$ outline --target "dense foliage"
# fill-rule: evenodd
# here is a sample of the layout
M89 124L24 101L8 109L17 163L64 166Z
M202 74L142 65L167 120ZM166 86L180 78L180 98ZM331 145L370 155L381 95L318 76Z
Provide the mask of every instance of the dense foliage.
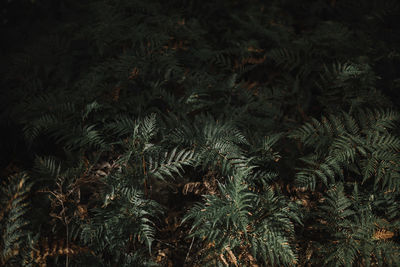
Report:
M400 74L400 5L395 1L288 0L210 1L184 0L157 1L127 0L9 0L1 4L0 126L1 130L0 265L11 266L398 266L400 262L400 131L399 124Z

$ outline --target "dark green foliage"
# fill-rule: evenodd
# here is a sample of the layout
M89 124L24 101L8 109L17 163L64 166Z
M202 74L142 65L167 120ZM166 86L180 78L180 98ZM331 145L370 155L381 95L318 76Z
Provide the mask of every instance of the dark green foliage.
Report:
M79 2L72 0L13 0L0 4L0 62L0 88L1 167L0 226L0 265L11 266L347 266L398 266L400 262L400 126L399 99L400 37L400 6L394 1L276 0L272 1L122 0L92 0Z
M248 250L258 262L265 262L272 265L289 266L297 262L297 257L294 247L294 222L300 223L297 206L288 202L285 198L276 196L272 188L267 188L264 193L256 194L251 192L245 182L245 174L239 174L230 178L226 185L219 185L220 195L205 195L205 204L196 204L183 220L193 220L192 235L200 240L204 240L209 243L209 249L201 252L203 260L212 266L218 264L217 256L226 254L229 259L240 265L247 264L249 259L238 261L233 255L239 255Z
M144 199L140 191L131 188L125 187L123 188L113 188L111 193L106 195L103 206L93 210L93 216L91 221L86 224L81 225L82 228L80 236L83 243L87 245L98 255L102 255L104 259L100 262L106 266L110 265L127 266L138 265L139 261L143 266L148 266L149 262L142 256L147 254L146 247L151 253L151 246L154 239L155 231L153 223L150 217L155 215L160 209L156 202ZM131 249L126 251L127 247Z
M397 136L391 134L396 122L400 119L398 113L390 110L360 110L354 116L344 113L340 116L331 115L327 117L322 117L321 122L315 119L296 130L292 132L290 136L298 139L306 145L312 147L316 153L301 160L314 168L301 169L297 174L297 180L300 185L309 187L314 190L318 179L325 185L336 181L336 177L343 180L348 178L343 175L346 170L347 175L352 175L354 180L364 183L372 179L374 185L374 189L381 188L385 190L399 191L399 184L400 140Z
M317 216L316 220L319 228L326 232L327 239L322 242L318 251L325 257L324 266L349 266L358 263L368 266L381 266L386 264L390 266L395 266L398 262L400 256L399 251L400 247L397 243L390 241L396 228L383 218L376 215L371 205L374 199L371 193L368 198L359 194L356 186L351 197L346 196L343 184L338 184L333 186L327 193L326 198L317 212Z
M31 235L31 229L29 229L29 220L27 216L29 212L29 203L28 199L32 185L32 183L26 173L19 173L9 177L8 181L4 181L2 185L0 199L1 208L0 217L0 229L2 238L0 244L1 253L0 256L0 263L3 265L17 265L23 262L27 265L29 261L30 241L29 235Z

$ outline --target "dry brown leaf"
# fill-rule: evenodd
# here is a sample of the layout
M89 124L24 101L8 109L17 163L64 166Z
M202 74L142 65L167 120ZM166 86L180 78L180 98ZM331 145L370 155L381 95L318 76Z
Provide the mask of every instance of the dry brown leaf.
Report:
M229 265L223 254L220 254L219 257L223 263L227 266L229 266Z
M238 266L237 261L237 259L233 252L231 250L229 246L228 245L225 249L228 253L231 264L232 263L236 266Z
M373 236L373 239L380 240L384 240L392 238L394 235L394 233L385 229L380 229L376 231Z
M192 192L197 195L198 194L201 192L201 187L202 183L198 182L192 182L185 184L183 188L182 193L185 195L187 195L188 192Z

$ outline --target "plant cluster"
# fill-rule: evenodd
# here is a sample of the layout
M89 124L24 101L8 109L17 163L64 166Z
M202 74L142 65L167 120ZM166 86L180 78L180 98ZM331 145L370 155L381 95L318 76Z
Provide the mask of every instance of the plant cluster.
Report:
M6 41L2 44L1 64L0 121L2 140L0 211L0 265L5 266L400 266L400 115L399 111L400 67L399 35L400 6L396 1L274 0L270 1L124 0L34 0L13 0L1 5L0 33Z

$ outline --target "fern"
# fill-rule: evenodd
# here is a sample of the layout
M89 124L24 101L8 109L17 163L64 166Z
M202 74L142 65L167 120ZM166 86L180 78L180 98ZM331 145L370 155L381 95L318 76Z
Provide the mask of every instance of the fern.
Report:
M93 249L99 257L104 253L109 253L114 256L103 258L104 264L118 264L122 266L128 266L133 262L138 263L139 259L145 259L145 252L143 246L147 247L148 252L151 253L151 247L155 233L154 224L151 220L152 216L161 210L158 204L153 201L144 199L142 193L134 188L122 187L113 190L112 194L106 195L104 204L102 208L93 209L93 218L87 223L82 225L81 238L84 243ZM142 265L147 266L146 260Z
M352 264L356 264L361 265L365 264L369 266L374 264L381 265L392 265L397 263L400 255L396 252L399 246L390 240L393 236L390 231L385 229L387 225L384 220L373 214L369 204L360 197L357 191L352 192L354 197L350 198L345 194L343 184L336 184L327 193L326 199L320 209L320 217L319 221L324 229L330 233L330 239L322 244L320 253L327 256L324 261L327 266L344 266Z
M0 245L0 266L150 266L398 266L399 258L400 153L398 98L399 40L400 30L397 24L399 7L396 1L293 1L191 1L93 0L86 1L10 0L1 5L0 20L2 37L0 59L1 81L0 127L2 132L0 175L6 177L0 198L0 228L2 235Z
M343 174L347 169L363 177L358 177L359 181L365 181L373 176L375 187L379 184L385 188L397 188L397 165L393 163L396 162L399 148L399 141L397 137L390 134L389 129L393 127L390 120L396 120L397 115L391 111L359 111L356 116L352 116L344 114L341 117L331 116L329 118L323 117L321 122L315 119L296 130L291 133L290 137L302 141L305 145L313 147L317 150L318 154L308 159L302 159L314 168L299 169L297 175L297 179L300 185L309 187L314 190L318 179L326 186L331 183L334 183L338 177L346 178ZM386 126L383 133L382 128L376 128L381 122ZM327 148L328 153L323 152L323 148Z
M149 174L163 180L167 177L173 177L173 172L181 176L181 171L183 170L183 166L193 165L194 161L194 152L192 151L182 150L177 153L177 148L174 148L170 153L166 153L161 157L154 159L150 157L148 161L149 164L148 169Z
M30 233L28 226L30 222L27 216L29 205L28 199L32 185L32 183L26 173L18 173L8 178L8 181L3 184L1 192L1 204L3 207L0 213L1 231L1 237L0 250L1 248L0 260L2 265L10 265L18 263L18 258L23 259L27 257L27 253L29 253L30 245L28 242L28 237Z
M266 191L264 195L258 195L250 191L243 178L243 174L230 178L226 185L219 185L220 191L218 195L206 195L204 204L196 204L188 213L184 218L182 222L193 220L191 231L194 232L190 235L213 245L208 248L218 255L225 254L228 247L233 253L244 253L249 248L253 257L272 264L278 264L288 266L292 265L296 262L297 256L290 244L294 233L294 221L301 222L296 214L287 207L284 199L275 195L271 188ZM206 250L203 259L207 262L207 257L211 252ZM219 262L212 259L213 264Z

